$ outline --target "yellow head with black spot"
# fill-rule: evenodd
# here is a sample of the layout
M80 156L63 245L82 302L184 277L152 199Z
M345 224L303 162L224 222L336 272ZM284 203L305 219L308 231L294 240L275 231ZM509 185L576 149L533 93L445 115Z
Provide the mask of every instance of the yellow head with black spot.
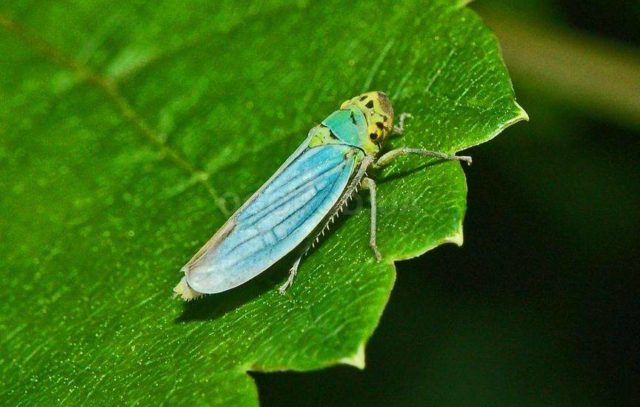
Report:
M393 130L393 121L394 115L390 100L385 93L378 91L373 91L355 97L346 101L341 105L341 109L345 109L351 107L355 107L363 112L366 122L366 134L363 134L360 141L365 151L370 154L377 154L382 146Z

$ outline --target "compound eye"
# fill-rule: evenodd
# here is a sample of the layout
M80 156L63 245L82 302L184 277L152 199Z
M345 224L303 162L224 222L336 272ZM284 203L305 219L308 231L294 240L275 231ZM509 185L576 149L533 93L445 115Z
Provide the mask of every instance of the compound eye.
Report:
M378 134L374 132L375 133L371 133L369 136L372 141L376 141L377 140L379 136Z

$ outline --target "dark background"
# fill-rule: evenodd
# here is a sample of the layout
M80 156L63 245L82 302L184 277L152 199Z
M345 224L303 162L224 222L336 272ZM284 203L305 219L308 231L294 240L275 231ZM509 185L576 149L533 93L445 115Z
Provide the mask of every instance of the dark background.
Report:
M517 97L532 119L508 129L494 141L471 150L475 164L466 170L469 188L464 247L443 246L415 260L398 263L397 283L380 324L367 348L367 367L363 372L347 366L309 373L254 374L259 386L262 405L621 405L633 404L640 400L639 260L640 204L640 117L628 116L618 121L616 104L594 103L520 69L505 51L506 62L512 73ZM480 1L473 6L507 42L510 37L507 21L566 33L588 47L597 43L592 55L580 48L586 58L575 62L589 67L589 61L604 46L637 59L640 42L640 2L592 0L584 2L554 0L517 2ZM593 78L616 85L616 75L599 78L596 71ZM521 43L519 52L528 53L528 43Z

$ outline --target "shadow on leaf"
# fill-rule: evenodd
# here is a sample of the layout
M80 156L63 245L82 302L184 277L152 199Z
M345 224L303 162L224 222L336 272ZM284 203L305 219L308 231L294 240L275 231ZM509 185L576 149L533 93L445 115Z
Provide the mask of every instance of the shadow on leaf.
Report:
M276 281L276 277L286 274L286 264L276 264L274 267L245 284L225 292L207 295L191 301L185 302L183 312L175 321L175 323L186 323L194 321L215 320L251 301L271 290L275 290L279 283Z
M222 293L207 295L191 301L185 302L182 314L176 319L174 323L186 323L207 320L213 321L227 314L265 294L279 295L278 288L285 281L290 268L304 244L283 258L267 270L243 285ZM345 213L338 217L327 233L335 232L345 224L347 219L351 217L350 210L357 211L359 208L346 209ZM310 251L316 250L326 240L321 237L318 243ZM300 267L304 271L304 257ZM296 279L301 278L300 271Z

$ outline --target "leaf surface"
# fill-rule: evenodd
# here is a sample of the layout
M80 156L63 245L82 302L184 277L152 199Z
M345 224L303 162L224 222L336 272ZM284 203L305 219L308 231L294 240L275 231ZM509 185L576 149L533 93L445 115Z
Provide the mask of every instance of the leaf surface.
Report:
M257 405L257 390L247 370L316 369L342 362L364 367L364 347L380 318L394 281L393 261L418 255L444 242L462 243L462 222L466 205L466 185L461 165L406 157L379 174L379 244L385 260L376 264L368 246L368 202L365 194L303 263L295 284L284 297L275 289L286 277L285 264L237 290L186 304L173 300L171 290L180 278L179 269L232 212L273 173L313 127L346 99L367 90L383 90L391 97L396 112L412 113L405 135L392 141L393 147L408 146L456 152L486 141L526 115L517 104L494 37L475 14L457 2L305 2L283 1L258 2L239 8L236 2L111 2L96 0L79 2L11 1L0 4L0 260L4 293L0 308L0 392L9 404L148 403L169 402L246 405Z

